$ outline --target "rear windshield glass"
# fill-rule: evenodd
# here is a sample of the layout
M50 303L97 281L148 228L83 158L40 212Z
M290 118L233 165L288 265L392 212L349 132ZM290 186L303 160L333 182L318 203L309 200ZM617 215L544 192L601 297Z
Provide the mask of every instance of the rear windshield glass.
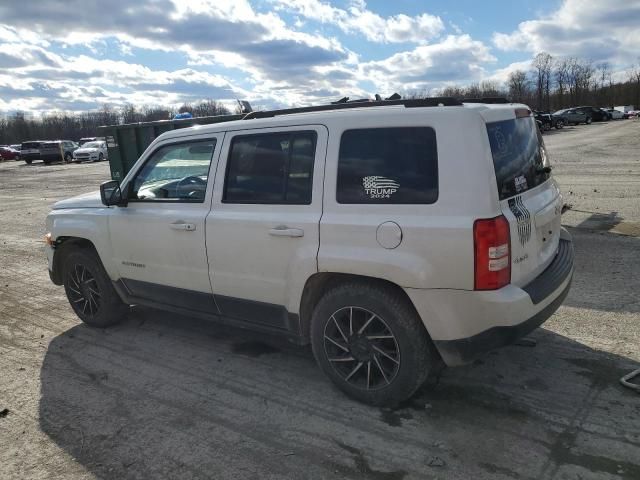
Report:
M488 123L487 129L492 153L500 201L533 188L541 184L549 178L549 173L543 169L548 166L548 162L544 143L532 117L515 119Z

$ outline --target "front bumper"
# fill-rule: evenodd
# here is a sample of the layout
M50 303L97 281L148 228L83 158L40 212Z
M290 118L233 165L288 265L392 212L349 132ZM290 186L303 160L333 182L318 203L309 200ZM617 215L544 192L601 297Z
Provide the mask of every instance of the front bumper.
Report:
M574 254L573 244L570 235L563 229L558 253L551 264L534 280L522 288L511 284L497 291L425 290L406 289L432 338L436 347L445 363L450 366L467 364L488 351L511 344L541 325L559 308L569 292L573 274Z
M74 154L74 160L77 161L97 161L99 158L98 154L83 154L76 156Z

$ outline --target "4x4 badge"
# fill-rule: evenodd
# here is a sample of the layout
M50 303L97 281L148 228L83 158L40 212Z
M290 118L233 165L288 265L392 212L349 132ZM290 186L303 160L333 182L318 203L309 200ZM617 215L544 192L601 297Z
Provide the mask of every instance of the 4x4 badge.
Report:
M400 184L393 180L382 176L365 176L362 181L365 192L371 199L388 198L400 188Z
M516 218L517 222L518 234L521 245L523 246L530 240L531 234L531 217L530 213L523 203L522 198L519 196L508 200L509 208Z

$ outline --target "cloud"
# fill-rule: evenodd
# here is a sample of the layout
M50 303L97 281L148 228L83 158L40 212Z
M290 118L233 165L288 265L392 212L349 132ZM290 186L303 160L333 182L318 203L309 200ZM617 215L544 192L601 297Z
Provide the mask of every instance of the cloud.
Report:
M181 51L198 58L212 51L232 52L243 57L240 66L249 66L257 76L286 78L289 71L294 76L304 66L330 64L348 59L351 54L336 41L315 35L292 31L275 13L257 13L246 0L202 0L195 2L185 2L178 0L150 0L134 2L127 0L110 0L108 16L104 14L105 5L100 2L93 3L78 0L26 3L19 8L9 4L0 4L0 19L16 31L27 27L46 40L72 45L77 44L88 45L115 36L122 44L142 48L172 52Z
M614 2L607 0L564 0L560 8L549 15L536 20L521 22L516 30L510 33L494 32L492 41L496 47L505 51L525 51L533 53L544 51L556 56L576 56L591 59L595 61L607 61L617 64L629 64L636 60L640 47L640 0L626 0L622 2Z
M384 43L400 43L404 42L419 43L426 43L433 38L438 36L444 29L444 24L440 17L424 13L413 17L403 14L399 14L385 18L367 9L365 0L354 0L348 9L340 9L320 0L272 0L279 10L283 10L294 13L308 19L325 24L331 24L337 27L345 33L357 33L363 35L368 41Z
M419 46L412 50L397 53L383 60L367 62L360 65L360 72L361 78L370 78L378 85L384 86L387 91L402 90L406 91L432 88L444 82L456 82L467 83L481 79L485 74L484 64L496 62L487 45L466 35L449 35L440 43L429 45Z

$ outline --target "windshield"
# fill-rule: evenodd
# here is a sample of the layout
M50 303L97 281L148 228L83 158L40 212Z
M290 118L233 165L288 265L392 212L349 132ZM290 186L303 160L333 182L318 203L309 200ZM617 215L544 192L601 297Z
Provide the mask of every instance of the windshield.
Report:
M94 141L92 142L88 142L82 145L82 148L101 148L102 144L102 142L98 142Z
M549 172L544 169L549 166L544 143L537 128L533 117L515 119L488 123L487 128L492 154L500 201L533 188L541 184L549 178Z

